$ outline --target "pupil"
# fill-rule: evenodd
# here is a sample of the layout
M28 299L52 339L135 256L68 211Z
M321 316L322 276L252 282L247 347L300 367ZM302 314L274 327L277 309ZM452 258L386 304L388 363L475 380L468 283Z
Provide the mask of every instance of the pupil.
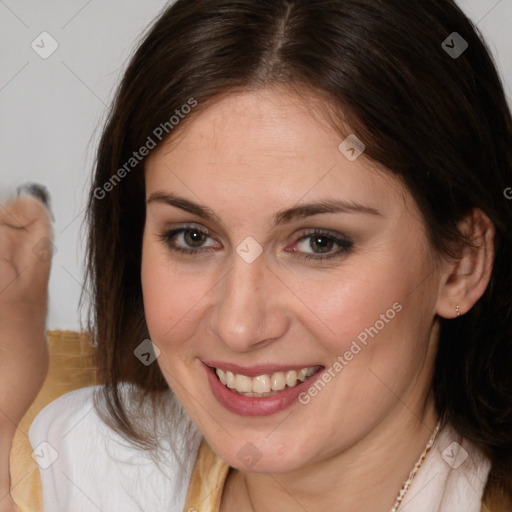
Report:
M205 235L202 233L198 231L190 231L190 230L186 232L185 237L186 243L189 245L196 246L200 245L205 242L204 241Z
M310 245L313 250L318 249L320 249L315 252L330 252L328 251L332 249L333 244L333 240L328 238L329 237L321 236L316 236L318 237L311 238L311 240Z

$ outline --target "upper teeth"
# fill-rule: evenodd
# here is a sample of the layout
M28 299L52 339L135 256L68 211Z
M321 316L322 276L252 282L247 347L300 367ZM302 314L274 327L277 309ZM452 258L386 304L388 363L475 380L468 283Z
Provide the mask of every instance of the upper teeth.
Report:
M317 371L318 366L304 368L298 371L292 370L285 372L281 371L270 374L265 374L252 378L241 374L237 374L217 368L216 373L222 383L228 387L248 396L257 396L274 391L282 391L286 386L291 387L296 386L298 381L303 382Z

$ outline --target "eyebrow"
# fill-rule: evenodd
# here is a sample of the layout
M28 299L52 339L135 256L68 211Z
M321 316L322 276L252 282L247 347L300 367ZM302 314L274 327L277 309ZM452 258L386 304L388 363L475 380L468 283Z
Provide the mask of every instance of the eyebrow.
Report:
M302 204L286 209L278 211L272 218L272 227L295 220L326 213L342 213L351 214L355 213L382 216L380 212L373 208L350 201L346 201L334 199L328 199L315 202ZM220 218L212 209L171 193L167 192L153 192L147 200L147 204L154 203L162 203L179 208L204 219L216 222L220 224L224 224Z

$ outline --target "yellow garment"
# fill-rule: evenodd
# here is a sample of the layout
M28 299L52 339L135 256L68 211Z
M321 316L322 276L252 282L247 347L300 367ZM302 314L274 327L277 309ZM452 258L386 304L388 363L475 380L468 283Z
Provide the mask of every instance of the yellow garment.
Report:
M42 489L38 465L32 458L32 449L28 437L28 430L34 418L42 408L63 394L80 388L97 384L96 374L92 364L93 349L89 343L87 334L68 331L48 331L48 337L50 356L50 363L49 372L44 384L36 399L23 418L18 427L13 442L10 460L11 482L11 492L14 501L20 512L43 512Z
M36 399L20 423L14 439L10 459L12 496L20 512L43 512L42 486L38 467L32 456L32 449L28 437L28 430L37 413L48 404L60 396L77 389L98 384L92 363L93 349L89 344L87 334L68 331L48 331L48 336L50 355L50 366L48 376ZM218 511L223 487L230 467L215 455L206 442L202 440L192 474L187 496L185 512L193 512Z
M229 471L230 467L215 454L203 438L198 453L191 477L184 509L184 512L219 512L222 493Z

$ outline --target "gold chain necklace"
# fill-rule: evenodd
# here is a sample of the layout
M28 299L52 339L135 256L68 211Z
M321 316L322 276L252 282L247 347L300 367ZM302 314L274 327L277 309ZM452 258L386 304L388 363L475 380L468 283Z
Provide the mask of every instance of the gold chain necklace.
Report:
M434 431L425 448L425 449L418 460L415 464L406 481L403 485L400 491L390 512L397 512L398 509L412 482L422 464L431 448L434 442L441 425L439 421Z
M390 512L397 512L399 507L409 488L413 480L420 468L427 455L431 448L440 429L441 423L442 422L438 422L431 437L428 442L423 452L415 464L409 475L408 479L404 483L400 491ZM247 495L251 506L252 512L255 512L254 506L251 499L245 475L243 477Z

